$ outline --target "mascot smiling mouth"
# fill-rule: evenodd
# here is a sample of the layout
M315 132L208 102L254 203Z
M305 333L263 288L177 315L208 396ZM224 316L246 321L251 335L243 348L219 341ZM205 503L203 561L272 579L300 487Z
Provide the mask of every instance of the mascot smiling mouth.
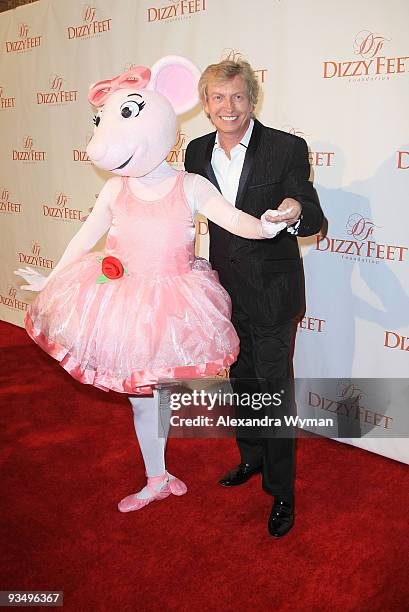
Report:
M132 154L130 158L125 162L121 165L116 168L110 171L118 170L116 169L122 169L129 163L132 158L134 154Z

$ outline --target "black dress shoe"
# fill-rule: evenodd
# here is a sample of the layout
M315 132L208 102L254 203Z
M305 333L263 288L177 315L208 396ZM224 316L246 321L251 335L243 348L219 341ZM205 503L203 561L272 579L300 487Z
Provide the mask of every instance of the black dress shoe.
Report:
M249 464L244 463L240 463L239 465L231 470L226 474L219 480L219 484L223 486L228 487L240 485L246 482L252 476L257 473L261 472L261 466L252 466Z
M268 528L270 535L277 538L285 535L292 527L294 523L294 505L287 500L276 496L271 512L268 523Z

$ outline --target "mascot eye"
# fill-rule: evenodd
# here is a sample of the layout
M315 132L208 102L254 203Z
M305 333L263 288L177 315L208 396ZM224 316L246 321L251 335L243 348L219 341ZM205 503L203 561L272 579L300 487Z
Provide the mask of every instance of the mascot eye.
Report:
M139 115L140 111L144 108L145 102L138 103L138 102L130 100L130 101L125 102L121 105L120 110L122 117L126 118L135 117Z
M93 122L97 128L98 124L99 126L100 120L100 116L95 115L93 118Z

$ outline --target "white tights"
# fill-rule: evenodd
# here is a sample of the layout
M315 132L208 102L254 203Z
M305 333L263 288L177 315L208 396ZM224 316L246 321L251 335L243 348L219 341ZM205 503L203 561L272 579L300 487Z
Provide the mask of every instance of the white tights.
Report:
M135 430L145 464L146 476L151 477L162 476L165 472L165 452L167 437L169 429L170 406L169 401L170 389L163 388L159 390L154 389L154 396L129 396L129 400L132 406Z

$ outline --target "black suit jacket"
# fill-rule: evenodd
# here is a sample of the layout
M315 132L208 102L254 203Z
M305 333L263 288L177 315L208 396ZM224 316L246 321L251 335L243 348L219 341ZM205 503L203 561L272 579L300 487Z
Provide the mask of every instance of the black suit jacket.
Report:
M267 240L252 240L235 236L209 221L210 242L209 257L214 269L218 271L222 283L231 295L233 306L245 311L255 323L272 324L286 321L300 313L304 307L301 264L297 239L287 231L282 231L275 238ZM246 153L236 199L236 207L258 218L268 209L276 209L285 197L295 198L302 206L302 218L298 233L299 237L316 234L321 228L323 217L317 194L309 180L310 170L307 145L302 138L264 126L256 119ZM217 132L213 132L190 142L185 153L185 167L188 172L197 173L208 179L220 190L211 165L211 158Z

